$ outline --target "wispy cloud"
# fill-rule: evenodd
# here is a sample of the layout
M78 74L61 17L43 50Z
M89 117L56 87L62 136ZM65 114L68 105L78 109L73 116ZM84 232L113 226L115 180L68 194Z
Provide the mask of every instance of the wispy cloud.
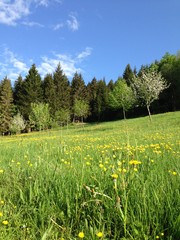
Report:
M44 27L44 25L37 22L28 21L30 22L26 21L23 21L22 24L30 27L34 27L35 26L40 27Z
M77 55L77 59L81 61L85 59L87 57L92 54L92 48L88 47L86 47L86 49L79 54Z
M57 67L58 64L60 63L63 70L67 77L72 78L75 72L79 72L84 73L85 71L82 67L81 63L90 55L91 55L92 49L88 47L86 49L79 53L74 56L68 54L54 53L50 55L52 56L45 56L41 57L38 64L36 63L35 63L40 74L42 78L48 73L53 73ZM6 47L1 53L0 57L2 58L0 62L0 77L1 79L5 77L6 76L11 80L14 82L20 74L24 77L28 72L33 62L29 60L27 63Z
M25 17L32 13L31 8L34 4L34 6L39 6L48 7L51 2L56 2L60 4L62 3L62 0L20 0L0 0L0 23L3 24L14 26L17 25L17 22L24 17Z
M68 21L67 19L67 24L69 28L73 31L77 31L79 28L79 22L78 22L76 17L72 14L70 14L69 17Z
M53 26L53 30L55 30L55 31L60 29L61 28L65 27L64 26L64 24L63 23L59 23Z
M21 18L30 14L29 3L29 1L17 0L16 0L13 2L12 2L5 0L1 0L0 3L0 23L6 24L9 25L16 25L17 20L21 19Z

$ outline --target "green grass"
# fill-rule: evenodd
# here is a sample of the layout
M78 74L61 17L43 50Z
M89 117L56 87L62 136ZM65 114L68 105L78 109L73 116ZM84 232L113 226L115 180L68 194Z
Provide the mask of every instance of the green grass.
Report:
M178 240L180 235L180 212L179 173L180 117L180 112L175 112L153 116L153 123L149 121L148 117L97 124L73 127L56 130L5 137L0 137L0 240L46 240L79 239L78 234L83 231L86 240L97 239L129 239L142 240L161 239ZM103 233L102 237L98 237L96 233Z

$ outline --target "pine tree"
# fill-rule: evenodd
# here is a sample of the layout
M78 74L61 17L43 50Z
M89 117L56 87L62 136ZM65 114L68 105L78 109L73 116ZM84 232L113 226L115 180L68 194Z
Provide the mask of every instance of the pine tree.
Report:
M1 80L0 87L0 131L3 135L4 134L8 132L9 132L12 118L13 114L13 94L11 84L11 82L6 76L2 82Z
M53 75L53 77L55 88L55 103L56 103L54 111L55 112L61 109L69 109L70 107L70 85L68 79L65 74L64 75L60 65L59 63Z
M85 102L88 104L87 96L87 92L84 80L83 79L81 74L79 74L76 72L73 77L71 84L71 105L73 113L73 116L75 116L75 112L74 112L76 100L77 101L79 100Z
M55 107L56 103L55 98L55 87L53 79L53 76L51 74L47 74L44 78L43 85L43 92L44 102L48 104L49 106L50 112L53 117L55 113Z
M83 100L83 101L87 100L87 92L84 80L83 79L81 74L79 74L76 72L73 77L71 84L71 97L72 105L74 105L74 102L77 100Z
M133 78L134 74L131 68L130 64L127 64L127 65L124 71L123 76L123 80L124 78L128 86L130 86L132 78Z
M35 64L33 64L29 71L27 76L26 77L23 85L23 89L22 94L23 104L22 109L23 107L23 111L22 113L25 118L27 120L31 111L31 103L39 103L43 101L43 96L42 83L40 75L37 70Z
M22 114L24 113L25 109L23 108L24 104L24 81L21 75L19 75L19 76L15 82L14 84L13 95L14 103L19 113L20 112Z

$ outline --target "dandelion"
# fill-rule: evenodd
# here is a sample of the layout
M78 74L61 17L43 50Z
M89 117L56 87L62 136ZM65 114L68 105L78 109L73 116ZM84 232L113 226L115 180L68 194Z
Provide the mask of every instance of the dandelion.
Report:
M157 236L156 235L156 239L159 239L161 237Z
M104 167L102 163L100 163L99 166L101 168L103 168Z
M129 161L129 164L132 165L136 165L141 164L141 161L136 160L133 160Z
M161 236L164 236L164 233L162 231Z
M177 175L177 172L173 171L172 173L174 176Z
M4 205L4 201L2 200L1 199L0 204Z
M1 222L5 225L8 225L9 222L6 220L5 220Z
M83 232L79 232L78 237L80 238L84 238L84 236L85 236Z
M4 170L2 169L0 169L0 173L4 173Z
M98 232L97 234L96 232L96 236L100 238L104 235L103 234L102 232Z
M118 174L114 174L116 173L112 174L111 176L113 179L117 179L118 178Z
M0 211L0 217L4 216L3 215L2 211L1 213Z

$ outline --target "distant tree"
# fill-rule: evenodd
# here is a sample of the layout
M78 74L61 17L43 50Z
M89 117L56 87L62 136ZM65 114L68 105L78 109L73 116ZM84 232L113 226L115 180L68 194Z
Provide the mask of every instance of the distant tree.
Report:
M16 134L21 132L21 131L25 129L26 125L24 120L20 113L16 113L18 114L14 116L11 122L10 129L11 132Z
M29 116L30 124L32 127L33 128L40 131L46 129L50 126L51 119L49 111L49 105L44 103L31 103L31 114Z
M49 106L49 107L51 115L54 116L56 107L56 99L55 86L52 74L48 74L44 77L43 84L43 94L44 102L50 105Z
M54 84L55 88L55 101L54 112L58 111L60 109L70 109L70 85L68 79L65 74L64 74L60 64L59 63L53 75Z
M13 114L13 109L14 111L13 104L13 94L12 90L11 81L6 77L1 81L0 86L0 131L3 135L4 134L10 130L10 126Z
M25 107L24 100L25 96L24 81L21 75L20 74L14 84L13 95L14 103L19 112L22 114L27 111L23 108Z
M81 119L81 123L82 122L84 121L82 120L88 116L90 112L89 109L89 105L86 101L82 100L75 99L77 100L75 100L74 109L74 113L75 117L77 117Z
M91 121L95 120L96 119L97 121L97 113L96 109L97 99L97 94L98 82L96 78L93 78L91 82L88 83L87 88L87 94L88 98L87 96L89 102L91 114Z
M95 111L98 119L97 119L98 121L103 120L105 120L106 112L108 104L108 91L105 80L99 80L97 84L97 94L95 106Z
M59 109L59 110L55 112L55 116L54 118L56 123L61 126L65 125L69 125L67 124L70 123L71 119L71 114L69 109Z
M22 106L23 112L21 112L25 118L27 120L31 111L31 103L38 103L43 102L43 98L42 83L40 75L37 70L35 64L33 64L28 73L23 84L23 90L21 94L22 100L23 98Z
M174 111L180 109L180 97L179 99L180 93L180 77L179 79L180 73L180 59L178 58L178 54L177 56L166 53L163 57L159 63L159 71L161 71L162 75L167 81L170 86L163 94L163 99L166 105L168 105L168 107L167 111Z
M134 76L133 80L133 84L132 86L134 93L136 97L140 102L141 103L147 107L148 113L151 121L151 117L150 106L153 101L158 99L159 98L159 94L165 89L169 87L168 86L166 82L160 73L156 71L152 71L148 70L150 71L144 71L142 72L140 77L136 77Z
M124 71L123 76L123 80L124 78L128 86L130 86L132 78L133 78L134 74L130 65L131 64L127 64L127 65Z
M115 84L115 86L113 90L109 93L109 104L112 108L117 109L121 109L122 107L123 111L124 119L126 119L126 111L128 111L134 104L136 100L133 92L131 88L132 87L129 87L124 79L119 78Z
M71 105L73 116L74 117L75 117L74 108L75 110L74 106L75 108L75 102L78 101L76 100L87 101L87 91L86 86L81 74L79 74L76 72L73 77L72 79L71 86Z

